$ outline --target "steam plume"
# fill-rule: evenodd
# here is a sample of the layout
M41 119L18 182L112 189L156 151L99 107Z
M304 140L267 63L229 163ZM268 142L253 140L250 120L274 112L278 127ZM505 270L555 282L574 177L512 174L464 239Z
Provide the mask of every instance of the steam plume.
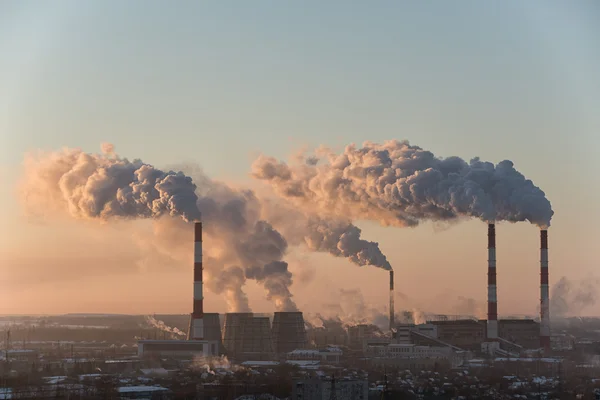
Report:
M301 165L290 166L271 157L261 156L253 164L253 175L258 179L267 181L279 195L304 208L320 207L321 213L355 219L373 218L384 225L405 226L414 226L423 220L450 220L462 217L474 217L486 221L529 221L541 227L549 227L553 212L551 206L543 191L515 169L511 161L505 160L496 165L474 158L469 163L457 157L437 158L430 152L411 145L406 141L392 141L381 144L365 142L362 149L350 144L342 154L319 150L326 156L318 162L313 158Z
M386 257L380 249L378 243L365 240L361 238L361 230L346 219L339 217L330 217L324 218L314 214L302 212L283 204L268 200L264 200L263 212L267 217L286 237L291 245L306 245L311 251L328 253L336 257L342 257L359 266L371 265L388 270L392 268Z
M146 316L146 322L151 326L161 330L162 331L174 334L178 336L186 336L186 334L177 328L175 327L171 327L165 324L163 321L159 320L152 316Z
M593 276L578 282L574 282L563 276L551 289L550 309L553 316L558 317L578 316L586 309L595 305L597 300L597 294L600 287L600 279Z
M205 230L219 244L222 251L209 255L207 262L214 261L214 266L207 265L208 276L218 276L218 282L208 285L213 289L224 288L232 297L228 303L234 307L247 308L247 300L241 289L246 276L235 269L236 265L243 269L261 267L272 262L281 260L287 248L287 241L265 221L260 220L260 208L253 193L249 191L238 191L204 177L198 181L205 187L197 187L190 177L182 172L162 171L139 160L129 161L114 154L114 147L103 145L104 155L88 154L76 149L68 149L54 153L41 153L27 158L25 164L25 178L21 187L26 210L35 214L50 208L68 212L72 217L108 221L114 219L158 218L164 216L179 217L186 222L198 220L202 211L202 219L207 222ZM291 278L279 282L291 285ZM264 277L261 282L268 284L272 281ZM293 304L290 296L283 304ZM278 295L291 295L288 290Z
M257 266L249 268L246 272L246 277L250 279L254 279L262 283L267 291L267 299L275 301L277 311L297 311L296 305L291 300L292 295L289 291L289 287L292 282L292 275L288 270L288 263L281 261L274 261L261 267Z

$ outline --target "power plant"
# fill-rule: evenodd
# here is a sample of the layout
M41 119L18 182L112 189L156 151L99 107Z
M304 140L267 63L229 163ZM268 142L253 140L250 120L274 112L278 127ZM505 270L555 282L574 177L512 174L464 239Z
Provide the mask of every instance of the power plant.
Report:
M187 341L140 341L140 353L171 354L188 351L206 356L224 354L237 361L252 360L268 360L308 348L308 337L302 312L275 312L272 318L248 313L226 313L222 330L220 316L216 313L203 313L202 222L195 222L194 227L193 307L191 312ZM548 276L548 232L544 228L540 234L540 323L530 320L498 320L497 296L496 249L496 231L494 223L488 223L487 320L476 321L472 319L451 321L444 319L437 321L428 319L426 323L409 327L398 325L395 319L394 292L394 271L389 269L389 335L384 336L401 342L414 341L427 344L440 340L452 346L474 350L481 346L482 351L504 355L523 347L539 347L548 352L551 347ZM367 325L360 329L348 330L347 338L339 338L326 330L322 332L311 331L311 342L329 346L332 340L342 345L347 340L349 345L356 347L369 337L377 341L386 340ZM533 328L539 333L539 342L531 342Z

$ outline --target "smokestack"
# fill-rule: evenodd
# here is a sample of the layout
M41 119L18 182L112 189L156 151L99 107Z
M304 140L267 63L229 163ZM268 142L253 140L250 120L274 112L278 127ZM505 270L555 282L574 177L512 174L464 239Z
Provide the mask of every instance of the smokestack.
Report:
M549 350L551 346L550 341L550 322L549 299L549 285L548 262L548 231L544 229L540 233L541 244L540 249L540 300L541 304L540 309L540 344L543 349Z
M204 340L203 301L203 281L202 250L202 223L197 221L194 225L194 278L193 301L193 311L191 315L190 328L188 335L189 340Z
M391 331L395 328L394 313L395 315L394 306L394 271L392 270L391 269L389 275L390 279L390 283L389 284L390 288L389 307L389 311L390 331Z
M487 333L488 340L496 340L498 336L497 307L497 297L496 274L496 245L495 224L491 223L488 226L488 310Z

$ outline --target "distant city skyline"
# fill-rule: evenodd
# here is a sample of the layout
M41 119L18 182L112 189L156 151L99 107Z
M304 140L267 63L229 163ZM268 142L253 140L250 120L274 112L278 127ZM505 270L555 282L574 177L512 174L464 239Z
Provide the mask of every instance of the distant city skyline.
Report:
M358 4L334 1L313 6L262 1L238 4L181 2L174 8L157 1L84 3L62 0L47 5L25 0L0 3L0 51L7 56L0 59L0 126L4 141L0 155L0 175L5 183L5 195L0 197L0 314L89 312L150 313L190 313L192 262L167 267L139 257L138 244L153 228L148 220L104 225L56 218L39 222L24 217L16 193L26 152L73 147L98 154L101 143L113 142L119 155L163 168L198 163L209 177L264 192L266 186L249 177L252 162L260 153L284 160L303 147L328 146L340 151L348 144L403 138L442 157L480 158L494 163L507 159L546 193L555 212L550 231L550 287L565 276L575 285L595 285L598 265L593 255L600 217L596 201L600 196L596 160L600 154L600 78L596 75L600 65L600 7L597 2L513 1L493 5L377 2ZM372 222L356 221L366 239L378 242L396 272L396 310L415 309L452 314L469 299L486 315L486 225L480 221L466 220L450 226L429 223L413 228L382 227ZM369 307L387 307L387 273L374 267L357 267L345 260L293 247L286 258L294 275L293 294L299 309L314 313L340 301L340 290L359 289ZM539 230L527 223L498 225L498 307L500 315L537 313L539 302ZM254 312L273 311L263 289L249 280L247 290ZM225 312L224 299L206 290L206 310ZM582 310L588 314L600 314L599 304Z

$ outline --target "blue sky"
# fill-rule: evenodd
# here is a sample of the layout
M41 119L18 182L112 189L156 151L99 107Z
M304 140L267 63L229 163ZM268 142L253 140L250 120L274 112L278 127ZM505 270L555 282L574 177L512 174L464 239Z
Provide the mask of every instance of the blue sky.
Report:
M283 158L300 146L325 144L339 148L351 142L407 139L442 156L480 157L494 162L507 158L546 191L555 208L555 234L562 242L560 273L580 273L596 266L591 255L593 223L600 223L597 207L600 107L600 3L595 1L419 2L374 1L370 2L329 1L325 2L229 1L201 2L119 1L86 2L58 0L54 2L4 1L0 3L0 131L4 144L0 157L3 174L14 184L24 152L39 148L52 149L69 146L97 152L101 142L113 142L120 154L161 166L187 161L198 161L212 177L246 180L252 157L261 152ZM394 232L392 237L415 243L434 234L430 227L418 233ZM3 195L0 204L4 217L15 215L16 202ZM367 232L386 245L389 235L385 229L366 225ZM481 226L467 224L451 231L458 239ZM526 234L524 228L514 228L517 239Z

